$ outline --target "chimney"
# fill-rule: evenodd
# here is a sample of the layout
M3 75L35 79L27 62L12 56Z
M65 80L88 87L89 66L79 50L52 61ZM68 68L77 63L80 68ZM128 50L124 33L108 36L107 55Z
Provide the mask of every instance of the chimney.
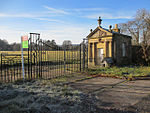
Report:
M99 17L98 21L98 25L100 28L101 24L101 20L102 21L101 17Z
M113 29L112 30L116 32L120 33L120 29L118 28L118 24L115 24L115 28Z
M118 24L115 24L115 29L118 29Z

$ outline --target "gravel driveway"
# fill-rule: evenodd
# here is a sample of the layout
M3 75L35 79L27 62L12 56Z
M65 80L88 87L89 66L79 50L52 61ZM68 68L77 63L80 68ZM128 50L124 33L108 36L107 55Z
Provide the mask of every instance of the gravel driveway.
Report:
M96 97L97 101L96 106L97 104L98 108L109 109L116 109L121 111L119 112L124 111L138 113L150 113L150 81L148 80L142 80L130 81L126 82L126 81L120 79L108 78L103 77L99 77L97 78L91 79L78 82L71 84L71 88L72 87L89 95Z

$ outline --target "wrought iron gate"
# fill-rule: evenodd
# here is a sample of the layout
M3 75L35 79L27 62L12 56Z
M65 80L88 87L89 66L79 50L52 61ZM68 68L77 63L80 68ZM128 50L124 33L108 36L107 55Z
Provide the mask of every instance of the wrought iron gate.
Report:
M47 79L48 78L53 78L65 75L83 71L87 68L88 61L87 54L88 49L86 44L84 41L80 44L76 45L73 44L69 45L58 45L48 40L47 41L40 39L40 34L36 33L30 33L30 37L28 41L28 45L29 47L28 49L24 51L24 63L25 79L43 78ZM9 51L6 55L6 53L1 53L0 58L0 82L11 82L15 81L19 79L23 79L22 71L21 66L22 58L21 60L21 55L20 53L14 54L9 54Z
M28 54L28 77L31 78L53 78L64 75L68 74L72 74L72 73L84 71L87 68L88 64L87 66L88 61L87 54L88 49L87 46L84 41L80 44L76 45L73 44L69 45L58 45L47 40L48 41L40 39L40 34L34 33L30 33L29 43Z

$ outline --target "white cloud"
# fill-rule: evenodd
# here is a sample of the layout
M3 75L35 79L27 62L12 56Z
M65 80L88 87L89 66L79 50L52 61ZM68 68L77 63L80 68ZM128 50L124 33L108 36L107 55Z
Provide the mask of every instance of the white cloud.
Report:
M81 16L79 17L85 17L89 19L96 19L100 16L104 19L132 19L134 14L135 14L135 11L131 11L121 10L116 11L112 9L106 8L79 8L77 9L72 9L75 11Z
M61 21L54 19L44 18L38 17L34 17L36 18L32 18L34 19L46 21L57 22L61 22Z
M40 12L26 13L22 13L14 14L10 13L12 14L7 13L9 14L5 13L0 13L0 17L5 17L20 18L36 18L37 19L38 18L41 20L45 20L43 19L40 19L41 18L48 17L59 16L61 14L62 16L62 14L66 15L69 14L69 13L63 10L56 9L51 7L46 6L42 6L47 9L49 9L45 12ZM50 18L49 20L47 19L44 19L47 20L50 21ZM53 22L53 19L52 20Z
M20 13L14 14L16 13L9 13L11 14L7 13L0 13L0 18L8 18L6 17L13 18L27 18L40 20L44 21L48 21L57 22L55 21L59 22L63 22L62 21L57 19L58 20L50 18L50 17L54 17L70 14L68 12L61 10L46 6L43 7L47 9L48 10L44 12L40 12L26 13Z
M78 44L82 42L84 37L85 39L89 32L89 27L85 26L77 26L69 25L65 26L67 25L63 26L62 25L60 26L54 27L47 30L36 30L37 33L38 31L41 35L42 40L43 39L50 40L54 39L55 40L57 44L62 44L64 40L68 40L72 41L73 44Z
M15 42L20 43L21 39L21 36L24 35L28 35L28 32L23 32L25 31L10 29L9 27L1 26L0 27L0 39L4 39L8 41L10 43L14 43Z
M58 14L63 14L68 15L69 13L63 10L57 9L47 6L42 6L50 11L49 12L49 13Z
M80 25L82 26L66 25L64 25L59 26L47 29L48 30L40 30L42 29L36 30L37 29L31 30L27 30L21 31L23 30L18 30L12 29L8 27L4 27L0 26L0 39L6 39L9 43L18 42L19 44L20 40L20 37L23 35L29 35L30 32L34 32L42 34L41 35L41 39L50 40L54 39L55 40L57 44L62 44L64 40L71 40L73 44L78 44L82 42L84 37L85 38L88 35L89 31L89 26L84 26Z
M31 18L39 16L40 15L28 14L10 14L0 13L0 17L11 17L24 18Z
M14 14L10 14L0 13L0 18L7 17L25 18L29 18L44 21L46 21L46 24L40 24L40 25L39 29L29 28L28 30L27 28L22 31L23 30L17 30L21 27L18 26L16 29L5 27L0 26L0 39L4 39L8 40L9 43L16 42L20 42L20 39L21 35L26 35L30 33L31 32L37 32L41 34L41 38L43 39L50 40L55 39L55 41L59 44L63 44L61 43L65 40L70 40L74 43L80 43L84 37L85 38L89 33L89 29L96 26L92 27L90 26L91 24L90 23L86 25L81 23L80 25L79 22L72 24L68 22L62 22L62 20L51 18L52 16L56 17L57 16L65 16L69 18L70 14L69 16L70 13L66 12L66 10L68 10L72 13L72 17L78 16L80 21L81 16L82 17L84 17L88 19L97 19L100 15L102 18L103 19L131 19L133 13L126 12L120 11L111 13L106 10L105 10L102 8L90 8L72 9L65 9L65 11L63 10L57 9L47 6L43 6L45 9L46 7L47 12L38 12L30 13ZM54 23L48 24L48 23L47 21L51 21ZM59 26L57 22L61 22L61 24Z
M132 19L133 17L134 16L126 15L115 15L107 13L96 13L98 14L94 14L83 16L90 19L96 19L100 16L104 19Z
M75 11L80 11L78 12L85 11L99 11L106 10L106 8L78 8L76 9L72 9Z
M8 18L6 17L13 18L26 18L40 20L45 21L58 22L63 22L60 20L54 19L50 19L50 16L52 16L44 13L38 14L30 14L32 13L28 14L23 13L25 14L10 14L0 13L0 18Z

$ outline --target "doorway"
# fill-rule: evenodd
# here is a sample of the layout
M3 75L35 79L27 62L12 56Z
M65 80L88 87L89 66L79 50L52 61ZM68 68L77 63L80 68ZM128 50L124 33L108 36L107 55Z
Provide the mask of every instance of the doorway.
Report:
M97 62L98 60L98 65L100 65L103 60L104 55L103 57L104 53L103 48L98 48L98 57Z

